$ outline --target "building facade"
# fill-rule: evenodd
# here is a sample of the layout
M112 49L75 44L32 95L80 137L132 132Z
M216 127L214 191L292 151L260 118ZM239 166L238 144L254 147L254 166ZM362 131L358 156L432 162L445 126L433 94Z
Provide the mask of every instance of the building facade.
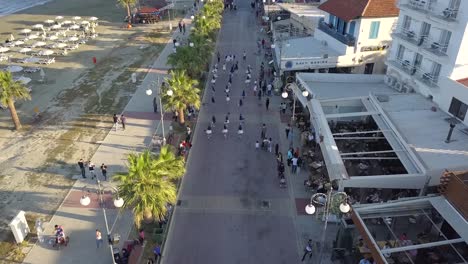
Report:
M273 40L275 44L275 56L281 75L285 72L293 73L298 71L344 73L384 74L386 70L385 57L390 46L392 30L396 23L398 15L398 9L394 0L328 0L317 7L324 15L313 31L313 36L301 38L286 36L281 36L281 32L273 32ZM284 22L272 18L273 24L279 24Z
M388 66L387 79L388 84L400 92L418 92L437 103L441 109L449 113L461 122L468 123L465 117L468 103L468 93L466 88L468 73L468 36L467 32L468 12L468 1L454 0L401 0L397 3L400 10L398 22L392 34L393 38L392 46L386 62Z

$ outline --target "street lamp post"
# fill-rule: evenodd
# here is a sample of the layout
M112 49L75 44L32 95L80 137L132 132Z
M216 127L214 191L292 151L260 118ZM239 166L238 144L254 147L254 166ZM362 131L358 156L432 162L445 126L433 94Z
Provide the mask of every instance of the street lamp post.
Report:
M102 195L105 188L101 187L101 182L98 180L96 180L98 188L98 191L99 199L103 214L105 223L108 242L111 255L112 263L116 264L114 257L113 241L111 237L111 233L118 218L117 216L111 228L110 230L109 228L108 221L105 207ZM118 191L115 187L110 187L115 194L117 194L117 195L114 200L113 203L116 208L121 208L124 204L124 200L120 197L118 195ZM90 192L91 191L87 190L87 193L82 195L80 199L80 204L83 206L87 206L91 203L91 199L89 196ZM83 189L83 193L86 187L86 185Z
M332 201L334 197L341 196L341 202L339 208L342 213L348 213L351 209L350 205L347 203L348 195L344 192L339 192L333 193L333 189L331 187L327 194L319 193L314 194L311 198L310 203L306 205L305 210L307 214L312 215L315 213L316 209L314 205L314 202L318 204L324 203L325 209L325 218L324 227L322 231L321 241L319 255L319 259L318 264L322 264L323 253L327 226L330 213L330 209L332 205ZM315 202L316 199L320 199L323 200L319 202Z
M294 138L293 135L294 135L293 133L295 122L295 116L296 100L296 96L294 92L295 91L292 91L293 103L292 115L291 120L291 129L290 133L291 135L291 139L290 146L293 147ZM289 95L287 90L289 86L289 83L285 88L281 95L282 97L282 98L286 99ZM306 97L307 98L309 94L310 93L306 90L302 91L302 96Z
M160 109L161 115L161 122L162 134L163 140L162 145L165 145L166 143L165 133L164 122L164 109L162 101L162 92L160 82L160 78L158 74L157 79L157 81L155 85L158 89L158 94L159 102L161 110ZM149 87L146 91L147 96L151 96L153 92ZM173 95L173 91L170 89L165 93L169 96L171 96Z

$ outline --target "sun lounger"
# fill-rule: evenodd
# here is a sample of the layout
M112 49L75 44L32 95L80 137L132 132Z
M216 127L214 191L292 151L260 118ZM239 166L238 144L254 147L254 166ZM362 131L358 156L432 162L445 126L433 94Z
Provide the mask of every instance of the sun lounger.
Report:
M54 58L46 59L40 61L39 63L41 64L45 64L47 65L55 63L55 56Z
M27 68L23 71L26 73L34 73L40 70L40 68L36 67L30 67L32 68Z

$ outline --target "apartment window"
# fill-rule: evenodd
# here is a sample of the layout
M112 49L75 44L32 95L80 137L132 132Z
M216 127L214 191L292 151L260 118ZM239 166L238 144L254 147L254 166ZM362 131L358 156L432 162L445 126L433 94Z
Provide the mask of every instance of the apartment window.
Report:
M335 25L335 21L336 17L334 15L330 14L329 19L329 24L331 25Z
M349 25L348 34L354 36L355 26L356 22L354 21L352 21Z
M369 35L369 39L377 39L378 37L379 29L380 25L380 21L374 21L370 23L372 24L371 25Z
M432 77L434 83L437 83L438 81L439 76L440 74L441 68L441 64L437 63L434 62L433 64L431 73Z
M398 47L397 54L397 59L400 61L402 61L404 56L405 51L405 47L403 45L399 45Z
M403 19L403 29L408 30L409 30L411 23L411 17L405 15Z
M456 117L463 121L464 120L468 109L468 105L453 97L449 108L449 113L453 114Z
M446 52L448 48L449 43L451 36L451 32L446 30L443 30L440 36L440 40L439 41L440 45L440 49L442 52Z

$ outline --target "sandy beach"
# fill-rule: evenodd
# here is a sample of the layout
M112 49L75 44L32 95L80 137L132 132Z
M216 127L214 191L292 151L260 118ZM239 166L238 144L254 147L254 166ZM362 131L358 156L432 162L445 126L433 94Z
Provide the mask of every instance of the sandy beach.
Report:
M55 17L59 15L69 18L80 15L83 19L95 16L99 18L98 37L81 46L76 50L70 51L67 56L55 55L56 63L48 65L25 65L43 68L46 77L44 82L40 82L39 73L19 73L31 79L32 101L16 102L18 112L24 127L23 131L14 132L8 110L0 110L0 201L0 209L2 213L0 219L0 240L11 239L8 223L19 210L24 210L32 219L39 217L47 219L59 205L73 183L72 176L79 174L76 163L80 158L87 159L92 155L112 125L112 114L121 112L147 70L147 66L157 56L163 45L169 41L167 21L151 25L137 26L130 30L124 29L123 18L127 12L118 6L114 0L55 0L43 5L36 6L11 15L0 17L0 39L3 43L13 32L16 38L19 30ZM21 65L14 62L22 57L15 52L11 63L0 62L0 69L10 65ZM42 114L42 119L33 121L34 107L38 107ZM131 75L137 73L137 83L131 83ZM93 64L93 57L97 57L97 64ZM106 161L93 161L97 163Z

